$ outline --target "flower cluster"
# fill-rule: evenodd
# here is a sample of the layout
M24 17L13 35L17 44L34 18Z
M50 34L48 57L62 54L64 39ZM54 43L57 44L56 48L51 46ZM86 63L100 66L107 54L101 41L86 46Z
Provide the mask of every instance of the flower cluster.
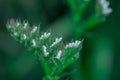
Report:
M51 34L52 33L47 33L45 32L42 36L41 34L40 40L44 39L49 38L49 37Z
M29 23L28 22L24 22L22 23L21 21L17 20L18 21L10 20L12 21L8 22L7 27L8 31L10 31L12 36L18 41L22 43L27 47L31 49L29 50L35 50L32 52L37 52L37 56L38 55L41 57L39 58L44 58L40 61L43 63L45 62L46 64L41 64L45 66L47 67L44 68L47 68L48 67L48 70L50 67L50 70L49 74L50 73L54 72L52 71L51 70L55 70L53 68L57 69L59 69L55 71L63 70L73 62L78 59L79 54L80 50L79 46L81 45L81 41L76 40L75 42L70 43L65 46L61 45L63 43L61 43L63 38L62 37L58 38L55 39L55 41L51 41L50 37L51 33L44 32L42 36L40 33L40 31L38 26L36 26L30 27ZM56 65L56 64L59 65L62 64L63 67L59 68ZM45 65L48 64L50 66L48 66ZM61 44L60 45L60 46L57 45ZM51 68L50 65L52 65ZM72 49L67 49L70 48ZM59 73L62 71L58 72ZM55 66L53 66L54 64ZM72 50L73 49L75 50Z
M105 15L109 15L112 11L111 7L110 9L109 7L110 3L108 1L104 0L98 0L99 4L101 5L103 14Z
M72 47L76 48L80 45L81 41L76 40L75 42L69 43L69 44L64 47L66 48L74 48Z
M57 39L56 37L55 42L52 43L50 47L53 47L62 41L62 37L58 38Z

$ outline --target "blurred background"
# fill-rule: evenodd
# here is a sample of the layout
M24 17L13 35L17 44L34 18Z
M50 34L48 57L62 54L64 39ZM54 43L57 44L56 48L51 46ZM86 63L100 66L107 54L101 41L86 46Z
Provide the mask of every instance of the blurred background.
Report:
M46 31L48 30L52 32L53 37L60 36L62 35L64 37L64 41L67 42L73 40L73 36L75 36L72 31L75 27L73 25L71 17L71 12L66 0L0 0L0 80L42 80L43 75L44 77L44 72L41 66L34 57L35 56L31 55L23 45L16 41L11 37L9 33L6 29L6 24L8 20L12 18L15 19L27 20L29 21L31 25L36 24L36 25L40 24L41 26L41 31ZM65 77L60 80L120 80L120 19L120 0L109 0L111 4L110 5L110 6L113 10L113 12L102 22L98 25L82 33L82 38L84 38L83 46L82 51L81 51L79 60L74 63L67 69L66 68L67 74ZM89 6L89 7L93 8L93 6L92 2ZM79 0L74 0L77 1L81 1ZM82 16L85 17L87 16Z

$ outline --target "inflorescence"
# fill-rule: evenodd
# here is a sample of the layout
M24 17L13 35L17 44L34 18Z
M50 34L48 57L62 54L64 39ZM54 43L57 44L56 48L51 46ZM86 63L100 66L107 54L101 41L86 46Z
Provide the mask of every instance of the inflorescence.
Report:
M98 0L98 3L101 5L102 9L102 13L105 15L109 15L112 11L111 7L110 9L109 7L110 3L108 1L104 0Z
M77 41L73 42L72 42L64 46L63 47L62 39L63 39L62 37L58 38L57 38L53 41L52 42L50 38L51 34L52 33L46 32L45 32L41 35L39 26L36 26L30 27L30 25L27 21L23 22L22 22L19 20L13 21L15 20L11 20L7 23L7 27L8 31L10 31L12 36L18 41L21 43L23 43L25 47L26 47L33 51L33 53L36 52L38 53L35 55L39 56L38 59L39 57L42 63L47 63L44 65L45 64L41 64L45 66L47 64L48 69L50 67L51 67L50 72L48 73L52 73L54 69L51 68L53 68L58 69L59 72L59 65L60 66L61 66L60 70L63 70L73 62L79 58L79 54L77 53L79 53L81 49L80 45L81 46L82 41L75 40ZM57 63L57 67L56 65ZM62 63L62 67L61 65Z

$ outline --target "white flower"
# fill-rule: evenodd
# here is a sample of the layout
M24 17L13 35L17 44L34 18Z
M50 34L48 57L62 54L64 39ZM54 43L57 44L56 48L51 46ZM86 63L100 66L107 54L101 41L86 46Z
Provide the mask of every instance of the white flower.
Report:
M61 36L60 38L56 38L55 41L56 42L52 42L54 43L49 47L52 47L61 42L62 38Z
M34 27L31 32L31 33L35 33L37 31L37 27Z
M18 36L18 33L16 32L13 33L14 36Z
M19 27L21 23L19 21L17 22L16 23L16 27Z
M98 0L98 1L101 5L103 9L103 14L105 15L109 15L112 11L111 7L110 9L109 7L110 3L108 1L104 0Z
M45 32L42 36L41 34L40 40L47 38L51 35L51 33L47 33Z
M70 43L65 46L65 49L70 48L76 48L80 45L81 41L76 40L75 42Z
M60 58L62 54L62 52L63 51L59 50L56 57L57 59L61 59Z
M34 39L32 41L32 46L35 47L36 45L36 43Z
M22 38L24 41L27 37L25 34L22 34Z
M47 56L49 55L49 52L47 52L47 48L44 44L42 47L43 49L44 55Z
M26 29L28 25L28 22L24 23L24 24L23 28Z

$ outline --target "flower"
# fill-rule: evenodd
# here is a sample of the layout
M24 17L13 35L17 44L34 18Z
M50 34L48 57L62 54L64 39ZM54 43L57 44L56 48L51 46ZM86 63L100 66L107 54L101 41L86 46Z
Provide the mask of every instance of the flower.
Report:
M47 47L44 45L42 46L43 50L44 56L48 56L49 54L49 52L47 52Z
M35 33L37 31L37 27L36 26L32 29L31 33Z
M16 32L13 33L14 36L18 36L18 33Z
M109 7L110 3L108 1L104 0L98 0L98 1L101 5L103 10L102 11L104 15L109 15L112 11L111 7L110 9Z
M24 22L23 28L26 29L28 25L28 22Z
M45 32L42 36L41 34L40 40L47 38L51 35L51 33L47 33Z
M63 51L59 50L56 57L58 59L60 59L62 52Z
M23 24L23 22L21 23L20 21L16 21L16 22L8 24L7 23L7 28L12 30L8 30L12 32L12 34L11 35L18 41L24 44L25 47L29 48L29 50L31 50L35 55L38 59L39 60L41 60L41 64L43 65L44 69L48 70L48 73L51 73L54 75L55 74L53 73L51 72L57 71L54 73L59 72L57 74L59 74L67 67L72 63L79 58L79 53L80 49L77 47L81 47L80 46L82 42L82 41L75 40L77 41L73 42L72 42L64 46L62 45L61 40L62 42L62 37L58 38L55 38L55 41L51 42L52 41L49 41L53 39L50 39L48 40L49 37L51 38L53 38L49 36L51 35L51 33L48 33L44 32L41 36L40 33L39 26L34 26L32 29L29 24L29 23L25 21ZM61 68L60 69L57 67L61 66ZM68 48L70 49L65 49ZM15 27L14 25L15 23ZM16 26L17 24L17 28Z
M81 41L76 40L75 42L70 43L65 46L65 49L70 48L76 48L80 45Z
M34 39L32 39L32 46L35 47L36 45L36 43Z
M58 38L57 39L56 37L55 42L54 41L50 47L52 47L61 42L62 41L62 37Z
M25 40L27 38L26 34L22 34L22 38L21 36L22 40Z

